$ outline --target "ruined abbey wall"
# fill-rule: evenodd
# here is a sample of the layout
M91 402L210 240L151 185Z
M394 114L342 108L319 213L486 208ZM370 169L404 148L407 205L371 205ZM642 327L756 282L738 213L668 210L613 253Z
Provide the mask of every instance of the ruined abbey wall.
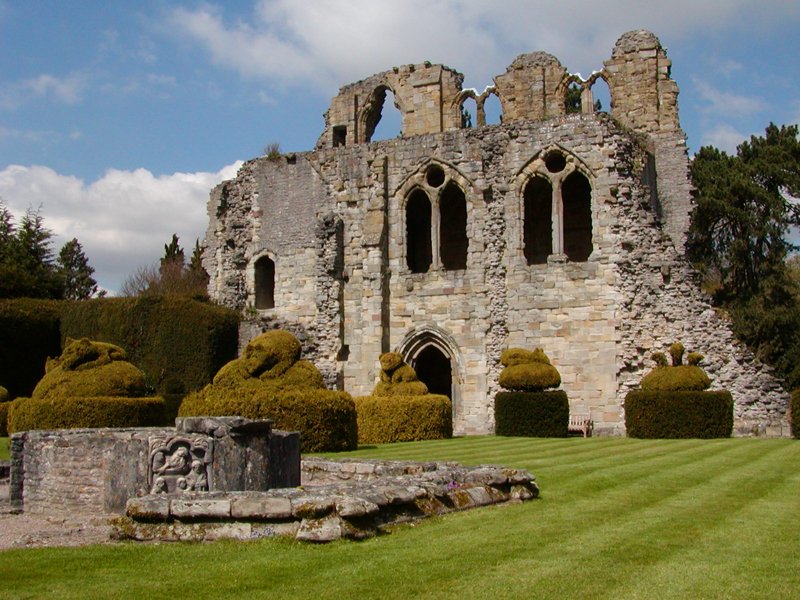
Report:
M545 53L522 55L481 94L461 89L462 76L449 68L428 63L394 69L342 88L326 115L326 125L315 151L248 161L235 179L222 184L210 195L206 261L212 297L249 315L244 338L274 326L292 329L329 382L357 395L370 393L378 377L378 356L389 349L401 352L419 371L434 354L447 360L456 434L491 433L501 351L508 347L543 347L558 368L573 411L592 415L596 432L624 433L623 397L652 366L648 355L678 340L703 353L715 387L728 387L735 397L737 431L784 433L787 396L770 372L733 339L727 324L701 293L682 252L691 204L685 141L677 117L677 86L669 77L669 60L654 35L639 31L623 35L602 70L582 81ZM387 89L391 89L404 118L401 138L369 143ZM600 77L609 83L612 115L593 113L591 87ZM483 126L482 103L490 93L499 96L503 110L503 124ZM478 128L461 129L461 107L469 98L478 102ZM582 111L568 115L563 100L569 85L581 87Z

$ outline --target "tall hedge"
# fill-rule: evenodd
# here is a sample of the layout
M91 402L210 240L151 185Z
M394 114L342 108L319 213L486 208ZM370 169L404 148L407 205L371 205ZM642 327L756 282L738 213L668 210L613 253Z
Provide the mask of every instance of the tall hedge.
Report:
M800 439L800 388L794 390L791 395L790 410L790 420L792 434L796 439Z
M118 345L127 351L129 360L145 373L148 387L162 394L179 394L199 389L211 381L215 373L226 363L237 356L239 315L231 310L187 298L175 297L139 297L102 299L64 303L61 313L61 339L85 337Z
M30 396L34 388L45 372L45 364L48 357L58 356L61 352L61 341L59 325L60 309L61 302L49 300L16 299L12 300L0 300L0 386L7 388L10 398L21 396Z
M495 435L506 436L545 437L564 437L568 436L569 412L569 404L566 392L559 390L552 391L524 392L514 391L497 393L495 400Z
M633 390L626 395L625 404L625 419L627 436L637 438L700 438L704 439L730 437L733 426L733 399L729 391L669 391Z

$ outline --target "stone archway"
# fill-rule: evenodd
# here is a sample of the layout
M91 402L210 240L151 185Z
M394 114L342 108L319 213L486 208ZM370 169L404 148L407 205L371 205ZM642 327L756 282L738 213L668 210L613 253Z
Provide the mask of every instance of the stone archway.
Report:
M465 373L463 358L459 349L451 335L443 329L434 325L423 325L410 330L399 345L397 351L403 356L404 360L416 370L419 378L428 385L430 392L446 395L451 399L453 407L453 419L455 425L461 410L461 387L464 381Z
M452 367L450 359L443 352L433 345L428 345L418 354L411 365L415 370L419 379L426 384L430 393L445 395L452 400L453 383L452 380Z

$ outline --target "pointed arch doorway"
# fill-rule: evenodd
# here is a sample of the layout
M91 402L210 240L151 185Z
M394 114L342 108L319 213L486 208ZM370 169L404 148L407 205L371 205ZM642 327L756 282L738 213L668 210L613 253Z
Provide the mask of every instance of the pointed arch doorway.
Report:
M430 392L445 395L451 399L453 408L453 422L455 428L461 408L460 388L464 380L464 367L462 355L452 336L444 330L434 325L424 325L415 328L407 333L397 350L408 364L414 368L419 379L427 385Z
M452 374L452 367L450 358L446 356L443 352L433 345L429 345L422 349L413 362L412 366L416 371L418 378L426 384L430 393L445 395L452 400L453 393Z

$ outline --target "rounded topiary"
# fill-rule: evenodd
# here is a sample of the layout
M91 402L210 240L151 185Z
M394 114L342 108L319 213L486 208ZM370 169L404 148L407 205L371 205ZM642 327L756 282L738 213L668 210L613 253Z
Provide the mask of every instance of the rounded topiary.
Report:
M61 356L47 361L45 374L33 391L32 398L40 400L81 397L143 397L146 392L145 376L143 372L127 361L125 350L112 344L97 342L84 338L77 340L67 338L64 350Z
M651 358L656 362L656 367L642 378L640 385L642 390L657 391L700 391L708 389L711 385L711 381L705 372L699 365L703 358L701 354L693 352L688 355L688 365L683 365L682 360L685 349L682 343L676 342L670 346L670 354L672 358L672 366L666 365L666 356L662 353L654 353Z
M681 342L674 342L669 349L672 365L668 365L665 353L656 352L651 357L657 365L641 379L640 390L633 390L625 396L625 420L628 437L651 438L703 438L730 437L733 425L733 399L728 391L708 391L711 381L700 365L704 356L694 351L687 355L687 364L683 364L685 348Z
M211 383L204 388L185 397L178 411L178 416L229 416L234 415L255 419L271 419L275 429L301 432L301 448L303 452L348 450L357 448L357 426L355 406L349 393L326 390L322 375L312 363L300 359L301 344L290 332L271 329L250 341L241 356L222 367Z
M519 348L511 348L504 351L501 355L501 363L505 367L500 375L499 382L500 386L511 391L523 391L534 392L557 387L561 384L560 374L556 368L552 366L549 359L541 348L531 351Z
M6 402L10 400L10 396L8 391L5 387L1 386L0 387L0 403Z
M428 389L425 383L419 381L415 370L409 365L405 363L401 354L394 352L388 352L381 355L379 359L381 367L380 379L373 391L373 396L419 396L428 394Z
M8 432L14 432L33 429L152 426L164 420L164 400L160 397L145 397L146 389L144 373L126 360L126 352L117 345L82 338L78 340L68 338L61 356L47 361L45 374L34 390L30 398L18 398L8 409Z
M381 374L372 395L355 399L358 421L359 441L363 443L383 443L418 440L452 438L452 401L445 395L430 394L426 384L419 380L413 367L405 363L401 353L390 352L380 355Z

